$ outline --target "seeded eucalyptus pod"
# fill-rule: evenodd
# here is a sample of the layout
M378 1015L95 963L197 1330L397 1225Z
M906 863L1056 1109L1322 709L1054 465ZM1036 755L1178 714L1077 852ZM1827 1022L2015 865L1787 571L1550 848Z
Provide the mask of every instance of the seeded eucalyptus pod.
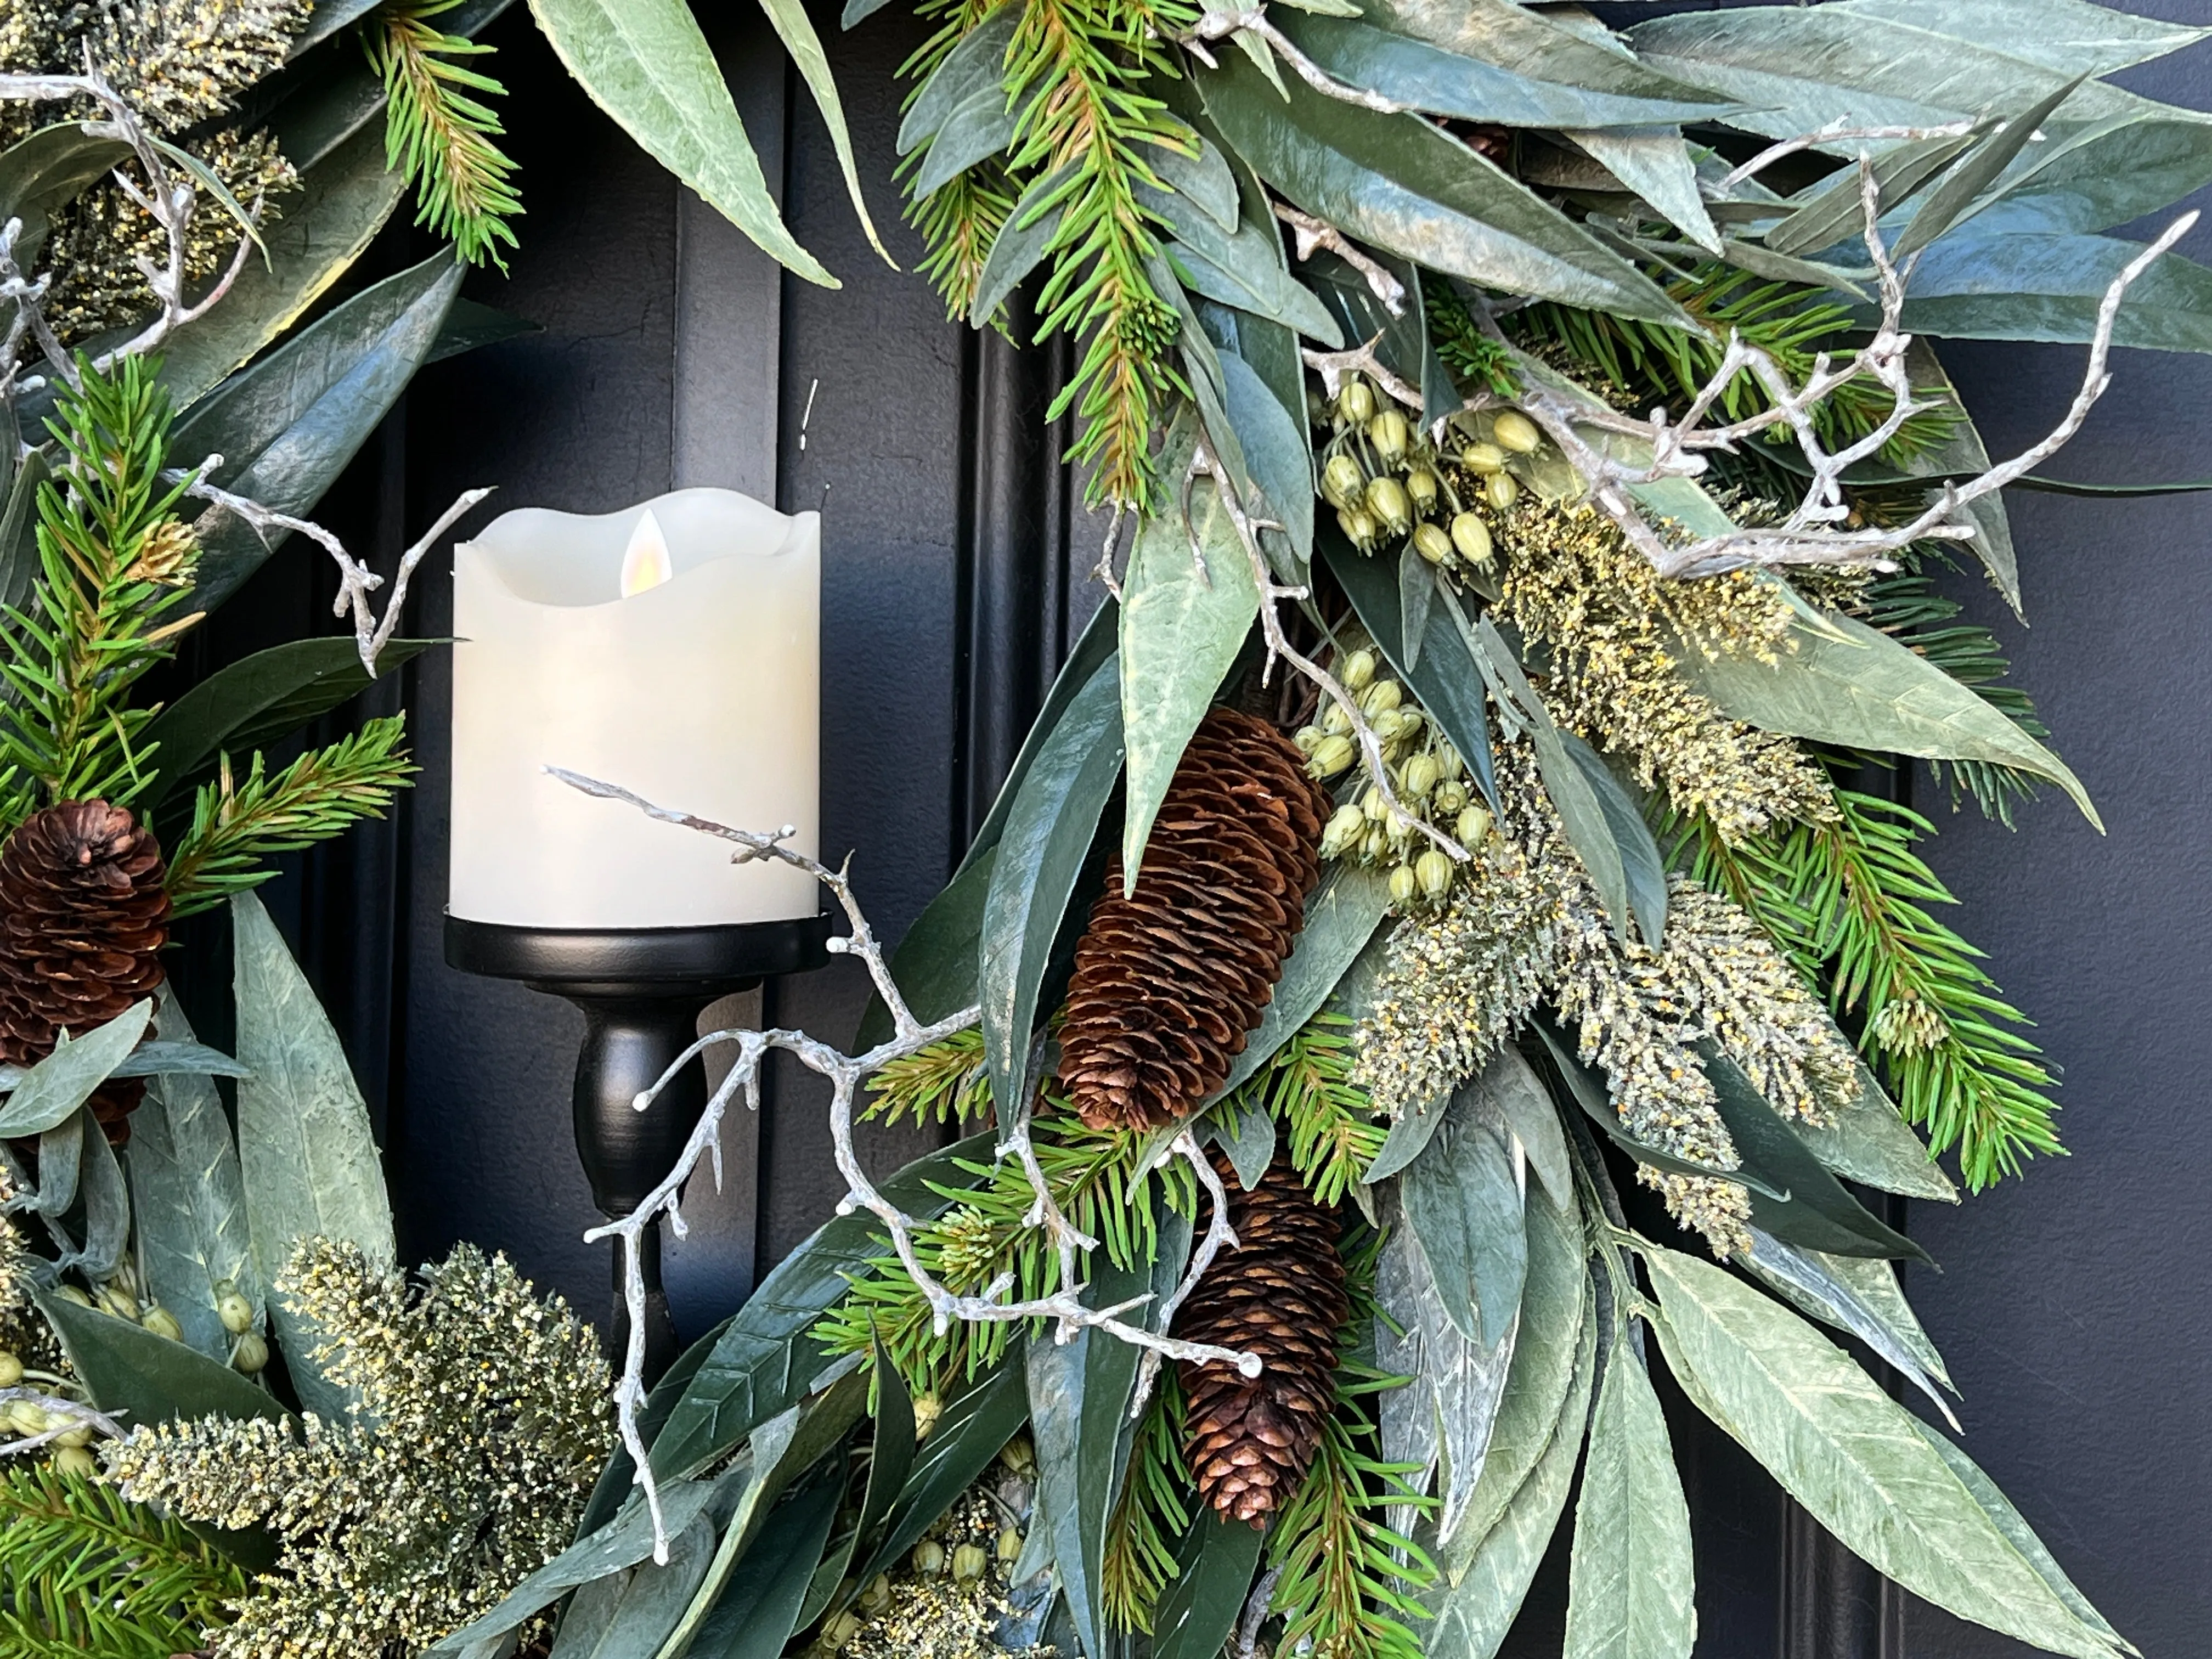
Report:
M1319 839L1329 805L1295 744L1260 718L1219 708L1208 714L1186 749L1152 829L1135 894L1124 897L1121 862L1114 859L1078 951L1060 1036L1060 1077L1081 1119L1091 1127L1157 1128L1185 1115L1221 1085L1265 1007L1304 920L1304 902L1319 878Z
M1237 1246L1218 1255L1176 1318L1176 1334L1187 1340L1257 1354L1264 1364L1258 1377L1249 1378L1225 1362L1180 1365L1187 1398L1185 1455L1202 1499L1222 1516L1260 1526L1293 1496L1311 1465L1333 1403L1336 1338L1350 1308L1334 1212L1314 1200L1294 1167L1287 1141L1279 1141L1275 1157L1257 1186L1247 1193L1221 1150L1212 1153L1226 1193Z
M16 830L0 853L0 1061L29 1065L50 1054L61 1031L77 1036L119 1015L158 988L165 977L160 953L167 938L168 906L162 853L156 838L125 808L93 799L60 803L35 813ZM103 1085L89 1103L112 1143L121 1146L129 1138L129 1116L143 1097L143 1079L114 1079Z

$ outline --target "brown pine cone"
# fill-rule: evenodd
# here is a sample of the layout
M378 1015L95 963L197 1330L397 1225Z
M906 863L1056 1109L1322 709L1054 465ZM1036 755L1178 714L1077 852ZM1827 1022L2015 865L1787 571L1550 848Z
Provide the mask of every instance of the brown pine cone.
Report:
M0 849L0 1061L27 1066L50 1054L63 1030L77 1037L118 1016L161 987L169 907L161 851L155 838L124 808L94 800L57 804L30 817ZM128 1116L143 1097L143 1079L117 1078L102 1085L89 1103L110 1141L118 1146L129 1140Z
M1260 1526L1294 1496L1312 1463L1333 1402L1337 1338L1351 1309L1335 1214L1313 1200L1293 1166L1287 1145L1281 1144L1258 1187L1247 1194L1219 1148L1212 1156L1229 1195L1230 1218L1239 1244L1218 1255L1176 1317L1176 1334L1183 1339L1257 1354L1264 1363L1260 1376L1248 1379L1227 1362L1179 1364L1187 1398L1185 1453L1203 1500L1224 1516Z
M1318 842L1329 803L1295 745L1264 720L1225 708L1208 713L1183 754L1152 831L1135 896L1125 898L1120 858L1115 857L1078 950L1061 1030L1059 1075L1080 1116L1090 1127L1158 1128L1188 1114L1223 1082L1267 1005L1304 920L1304 902L1319 879Z

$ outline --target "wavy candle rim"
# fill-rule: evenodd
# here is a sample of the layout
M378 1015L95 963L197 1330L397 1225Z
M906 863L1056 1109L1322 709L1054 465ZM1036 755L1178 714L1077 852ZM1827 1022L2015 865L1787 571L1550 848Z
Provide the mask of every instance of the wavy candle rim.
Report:
M465 560L519 603L554 610L580 611L639 604L705 568L734 560L766 561L806 555L818 545L820 514L813 510L787 515L738 491L697 485L604 514L583 514L538 506L514 508L495 519L475 537L455 545L456 565ZM638 593L626 596L620 592L622 556L636 525L653 514L672 556L672 576ZM733 512L748 521L737 534L727 533L722 524ZM714 532L690 533L695 520L714 523ZM624 533L610 542L605 532L618 525ZM562 568L599 564L606 568Z

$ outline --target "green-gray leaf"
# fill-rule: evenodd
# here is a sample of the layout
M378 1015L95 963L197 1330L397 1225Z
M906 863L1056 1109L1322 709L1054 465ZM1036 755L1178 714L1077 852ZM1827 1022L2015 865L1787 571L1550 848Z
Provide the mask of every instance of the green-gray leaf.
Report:
M1519 1308L1528 1260L1522 1197L1502 1133L1504 1126L1493 1104L1471 1087L1457 1093L1428 1147L1400 1177L1400 1197L1407 1222L1436 1281L1443 1307L1462 1336L1493 1348L1503 1339Z
M647 1560L580 1587L562 1617L558 1638L548 1659L652 1659L692 1599L714 1553L718 1539L711 1515L701 1515L672 1540L665 1565Z
M1249 1034L1224 1083L1208 1100L1219 1100L1244 1082L1317 1012L1381 925L1389 904L1387 879L1380 872L1343 861L1334 862L1305 905L1304 921L1259 1025Z
M1221 68L1196 76L1207 109L1234 149L1297 204L1353 235L1432 269L1513 292L1686 327L1693 325L1679 307L1632 265L1464 143L1411 115L1382 116L1289 82L1287 103L1244 59L1224 58Z
M946 1398L937 1425L923 1445L873 1555L854 1577L863 1584L901 1559L992 1462L1024 1422L1028 1413L1025 1360L1019 1342L1014 1342L1000 1364Z
M1955 1429L1958 1425L1951 1408L1915 1348L1893 1324L1887 1310L1878 1312L1843 1275L1839 1264L1853 1261L1876 1269L1890 1289L1892 1308L1903 1310L1922 1350L1935 1352L1897 1291L1890 1264L1884 1261L1826 1255L1778 1240L1753 1226L1751 1249L1736 1258L1753 1276L1802 1312L1856 1336L1922 1390Z
M762 173L758 161L705 36L683 0L531 0L531 11L565 67L595 101L645 149L787 268L827 288L841 286L790 234Z
M237 1127L241 1179L256 1273L264 1285L271 1286L301 1240L319 1237L358 1244L374 1267L390 1267L397 1256L392 1216L368 1111L335 1030L260 902L249 892L232 898L239 1056L254 1073L237 1087ZM319 1340L311 1323L279 1297L272 1297L269 1309L301 1406L329 1422L343 1421L351 1394L325 1379L310 1356Z
M1493 1659L1522 1606L1564 1510L1583 1439L1593 1385L1597 1330L1594 1306L1585 1302L1570 1391L1541 1453L1448 1590L1432 1591L1427 1600L1436 1620L1425 1632L1424 1650L1432 1659Z
M227 1359L229 1338L216 1310L218 1285L228 1283L254 1306L258 1326L263 1311L263 1292L253 1266L239 1161L222 1102L213 1084L204 1076L170 1075L155 1079L133 1121L133 1133L126 1156L137 1227L139 1267L150 1296L176 1318L187 1344L216 1360ZM170 999L162 1008L161 1023L166 1029L182 1029L182 1012Z
M842 1456L826 1460L802 1486L786 1498L732 1573L719 1601L700 1626L689 1651L700 1659L778 1659L795 1629L814 1567L822 1556L843 1493L845 1468Z
M2092 339L2104 295L2120 271L2143 252L2141 243L2105 235L1992 232L1998 228L1986 219L1923 250L1907 296L1903 324L1914 332L1948 337L2081 343ZM2172 252L2161 257L2129 290L2114 321L2114 344L2166 350L2212 351L2212 270Z
M935 191L971 167L1005 150L1013 141L1016 126L1001 88L988 86L956 106L938 131L930 137L927 152L908 188L916 201Z
M959 40L917 92L902 120L896 138L896 152L903 157L935 136L958 106L988 88L1002 87L1006 57L1022 15L1018 5L1001 4L975 23Z
M51 1054L31 1068L0 1110L0 1138L31 1137L57 1126L77 1110L134 1048L147 1029L156 1004L150 997L134 1004L125 1013L75 1038L64 1032Z
M972 326L979 330L989 326L1009 296L1041 262L1052 237L1057 233L1065 209L1060 198L1079 178L1073 163L1034 179L1019 198L992 245L968 315Z
M127 1414L130 1423L149 1425L212 1416L234 1419L260 1418L280 1422L285 1413L272 1396L226 1364L126 1321L52 1294L32 1285L30 1293L62 1344L75 1372L100 1410Z
M830 134L852 205L872 247L896 269L870 217L862 192L848 128L832 73L819 38L800 0L761 0L765 13L806 83Z
M1629 907L1648 947L1662 948L1667 904L1666 865L1639 805L1593 747L1573 732L1561 731L1559 738L1570 759L1582 774L1598 805L1623 864Z
M1684 652L1680 667L1689 682L1731 716L1771 732L1820 742L1929 758L1981 760L2018 768L2058 783L2100 831L2100 820L2077 777L2055 755L1966 686L1887 635L1845 615L1830 614L1821 619L1831 634L1797 623L1791 635L1795 647L1771 665L1730 654L1710 661L1699 652Z
M1224 1519L1209 1508L1204 1508L1179 1548L1177 1575L1163 1595L1153 1619L1152 1659L1218 1659L1234 1630L1249 1590L1266 1535L1263 1529Z
M82 122L71 121L45 127L0 153L0 220L20 218L22 226L13 250L18 261L27 271L37 268L33 262L53 215L131 156L131 145L118 137L94 135Z
M1194 495L1188 532L1182 514L1169 512L1146 518L1139 526L1123 587L1120 644L1121 724L1127 756L1127 802L1124 816L1122 866L1125 895L1135 892L1149 834L1187 744L1208 709L1223 678L1235 661L1258 613L1259 596L1252 566L1233 524L1215 492L1208 488Z
M1118 660L1109 657L1075 696L1036 757L1008 814L985 903L979 986L987 1062L1000 1122L1009 1123L1022 1098L1041 988L1060 924L1085 866L1102 814L1121 772L1123 750Z
M1662 1409L1644 1365L1629 1343L1617 1341L1612 1347L1592 1421L1571 1560L1565 1659L1688 1659L1695 1641L1694 1576L1688 1512Z
M1796 1126L1799 1136L1823 1164L1838 1176L1887 1192L1952 1203L1960 1201L1957 1189L1913 1130L1904 1121L1872 1073L1862 1062L1857 1068L1860 1089L1854 1099L1837 1110L1827 1126L1803 1121Z
M2021 1555L1922 1431L1921 1425L1843 1352L1797 1316L1717 1267L1662 1248L1644 1250L1665 1316L1656 1324L1670 1366L1693 1377L1725 1428L1838 1540L1906 1589L1957 1615L2075 1659L2111 1659L2112 1646L2075 1613Z
M1494 1104L1505 1127L1519 1144L1553 1205L1564 1209L1571 1202L1574 1189L1571 1164L1558 1109L1543 1084L1518 1048L1508 1043L1496 1054L1471 1085Z
M1248 504L1255 517L1273 520L1284 529L1258 532L1277 574L1291 582L1302 580L1311 556L1316 494L1309 439L1298 419L1282 404L1255 368L1233 349L1219 349L1218 360L1223 374L1225 413L1236 434L1260 499Z

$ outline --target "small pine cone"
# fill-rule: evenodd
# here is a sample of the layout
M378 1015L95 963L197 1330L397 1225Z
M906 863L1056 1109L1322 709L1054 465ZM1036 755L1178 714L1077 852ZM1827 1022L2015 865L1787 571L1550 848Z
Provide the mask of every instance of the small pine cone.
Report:
M1281 1144L1259 1186L1247 1194L1219 1149L1212 1155L1229 1196L1230 1218L1239 1244L1217 1258L1177 1316L1175 1334L1185 1340L1255 1353L1264 1362L1260 1376L1248 1379L1227 1362L1179 1364L1187 1398L1185 1453L1203 1500L1224 1516L1260 1526L1294 1496L1314 1460L1333 1401L1337 1339L1350 1307L1334 1212L1313 1200Z
M1295 746L1264 720L1218 708L1206 715L1183 754L1152 830L1136 893L1126 898L1119 856L1109 863L1104 888L1078 948L1060 1036L1060 1078L1086 1126L1153 1130L1182 1118L1222 1084L1267 1003L1304 920L1304 902L1319 879L1318 839L1330 805Z
M77 1037L124 1012L161 985L169 907L159 842L126 809L93 800L62 803L40 811L19 827L0 851L0 1061L28 1066L50 1054L63 1030ZM105 1084L89 1103L112 1143L120 1146L129 1139L128 1116L144 1096L143 1080L121 1078Z

